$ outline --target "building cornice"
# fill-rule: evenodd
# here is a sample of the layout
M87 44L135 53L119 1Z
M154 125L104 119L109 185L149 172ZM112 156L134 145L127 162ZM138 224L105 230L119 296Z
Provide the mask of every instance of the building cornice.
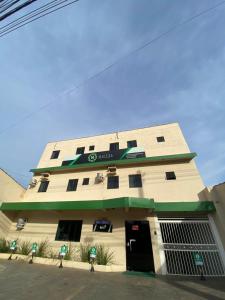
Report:
M74 165L58 166L54 167L50 167L31 169L30 172L32 172L37 175L41 173L48 172L50 173L65 172L77 171L87 169L85 170L94 169L98 169L113 165L114 166L124 166L124 167L132 165L147 165L163 163L178 162L187 162L191 160L198 155L194 152L190 153L188 153L169 155L159 156L145 157L129 159L117 160L106 161L98 162L93 162Z
M101 210L121 208L127 208L148 209L153 212L159 213L172 212L181 212L179 213L191 212L206 213L213 212L216 210L213 202L209 201L193 201L171 202L155 202L154 199L145 198L125 197L119 197L121 198L116 198L100 200L94 200L72 201L62 201L40 202L3 202L1 205L0 210L4 212L11 211L61 211L68 210L72 211L81 210Z

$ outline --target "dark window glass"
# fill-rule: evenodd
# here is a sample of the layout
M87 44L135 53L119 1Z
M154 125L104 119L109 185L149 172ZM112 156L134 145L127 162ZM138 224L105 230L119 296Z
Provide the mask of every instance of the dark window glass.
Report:
M119 150L119 143L118 142L116 143L110 143L110 149L108 150L112 151L116 151Z
M94 147L96 146L92 145L90 146L89 147L89 151L92 151L96 148Z
M89 183L89 178L83 178L83 182L82 185L88 185Z
M86 147L78 147L76 151L76 154L84 154L85 148Z
M169 180L175 180L176 178L175 172L171 171L173 172L166 172L166 179Z
M131 140L133 141L127 141L127 146L128 148L137 147L137 141L135 140Z
M53 151L50 159L57 159L59 155L60 151L61 150L56 150L54 151Z
M157 142L165 142L165 140L164 136L159 136L161 137L157 137Z
M60 220L58 224L55 240L62 241L70 241L79 242L80 240L82 225L82 220L73 221L67 220Z
M93 225L93 231L98 232L112 232L112 227L113 227L110 221L101 220L97 220Z
M107 190L108 189L114 189L119 188L119 176L108 176Z
M46 192L49 184L49 181L45 181L41 182L41 183L39 187L38 192Z
M142 181L141 174L137 174L133 175L129 175L129 186L130 188L135 187L142 187Z
M76 191L78 182L78 179L70 179L68 182L67 191Z

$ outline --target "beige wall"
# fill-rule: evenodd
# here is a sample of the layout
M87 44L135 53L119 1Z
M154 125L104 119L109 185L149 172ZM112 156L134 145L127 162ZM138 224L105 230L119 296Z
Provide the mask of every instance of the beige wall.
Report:
M111 209L113 210L101 211L90 211L86 212L78 211L64 211L58 212L54 211L50 212L31 212L21 212L14 215L14 219L7 237L10 240L14 239L34 241L40 241L47 238L52 248L57 252L62 244L62 241L55 241L55 237L59 220L83 220L81 236L81 243L90 242L91 244L100 243L110 248L114 253L114 260L116 265L126 265L125 224L125 220L149 220L150 226L153 251L155 263L155 268L158 273L160 270L160 266L158 246L156 237L154 233L155 227L154 216L149 214L146 210L142 209L130 210L126 212L121 209ZM92 225L96 219L107 219L111 221L113 225L113 233L95 232L92 231ZM29 219L23 230L20 231L16 231L16 220L20 217ZM77 242L72 243L78 250L80 244Z
M38 165L38 168L57 166L61 166L62 161L67 157L71 157L75 155L77 147L85 147L85 153L103 151L109 151L109 143L119 142L120 149L127 148L127 141L132 140L137 140L137 146L145 149L147 157L183 153L189 153L190 151L181 131L178 122L170 124L152 127L133 130L114 133L82 138L48 143L45 148ZM53 150L61 150L58 159L50 159ZM158 143L156 139L159 136L165 136L165 142ZM95 145L95 151L89 151L89 145Z
M107 180L106 169L100 171L96 170L79 172L75 172L59 174L52 174L49 178L49 184L47 192L42 193L38 193L38 189L40 185L40 176L34 176L39 181L35 187L27 190L23 201L46 201L95 200L129 196L130 197L139 197L154 198L155 201L194 201L199 199L198 194L204 187L200 176L194 162L192 161L185 163L169 164L149 166L118 168L117 171L117 175L119 175L119 189L107 189ZM143 186L142 188L129 188L128 174L141 174ZM75 179L79 179L77 190L72 192L66 192L68 181L70 179ZM165 180L165 173L168 171L174 171L177 178L176 180ZM104 183L95 183L95 178L98 172L102 172L105 178ZM82 180L86 177L90 178L90 182L89 185L82 185Z
M216 212L212 215L213 218L220 236L221 241L223 245L224 251L225 249L225 183L224 183L213 186L213 187L206 187L199 195L201 200L202 198L210 200L208 201L213 201L216 208Z
M12 202L21 201L23 195L25 191L25 189L10 176L4 171L5 170L0 169L0 204L1 206L1 202ZM0 214L0 237L5 236L6 233L7 235L8 230L11 225L11 223L10 219L5 216L1 211Z
M10 176L4 171L5 170L0 169L0 202L11 202L20 201L25 191L25 189Z

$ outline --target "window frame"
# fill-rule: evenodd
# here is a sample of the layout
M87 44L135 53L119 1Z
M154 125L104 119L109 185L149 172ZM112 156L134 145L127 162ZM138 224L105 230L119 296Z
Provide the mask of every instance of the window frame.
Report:
M68 182L66 192L72 192L77 190L78 183L79 179L69 179ZM70 186L71 182L74 182L74 187L73 184L71 188ZM73 186L74 189L72 189Z
M39 194L41 192L47 192L48 187L49 185L49 181L47 180L45 181L41 181L40 185L39 186L38 190Z
M90 179L91 178L83 178L82 185L85 185L83 186L88 185L89 185Z
M107 179L107 189L119 189L119 176L117 175L115 176L108 176ZM111 181L112 179L113 177L114 179L117 178L114 183L117 181L116 185L113 186L111 185L113 181Z
M165 141L165 137L163 136L157 136L156 138L158 143L166 142Z
M177 180L176 175L174 171L167 171L169 172L165 172L165 179L168 180L176 180L176 178Z
M76 151L76 155L78 154L82 154L81 155L85 153L85 147L77 147Z
M55 241L63 241L76 242L80 242L82 230L83 220L59 220L55 236ZM67 239L63 238L60 238L60 234L68 235L68 237ZM63 232L63 226L68 228L68 234L67 232ZM76 229L73 227L77 226L77 228ZM60 230L60 225L61 227L61 233ZM74 224L78 223L77 224L77 225Z
M141 188L143 187L142 178L141 174L129 174L129 188ZM139 178L138 180L134 178Z
M110 143L109 147L109 151L118 151L119 149L119 142L114 142L116 143ZM111 149L112 146L115 146L115 149Z
M127 141L127 148L130 148L137 147L137 140L129 140L131 141ZM135 146L130 146L129 143L135 143Z
M53 150L51 155L50 159L58 159L60 152L60 150Z

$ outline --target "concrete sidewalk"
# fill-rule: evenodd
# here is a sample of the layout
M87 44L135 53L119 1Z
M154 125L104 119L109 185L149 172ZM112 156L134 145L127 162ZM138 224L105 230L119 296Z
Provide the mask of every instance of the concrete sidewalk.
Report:
M136 299L157 299L180 300L185 299L198 300L203 299L218 300L225 299L225 278L213 278L202 281L197 278L169 277L156 277L156 278L136 276L129 276L119 273L89 273L91 272L66 268L60 269L51 266L35 265L30 265L26 263L14 260L10 261L0 260L0 299L19 300L33 299L42 300L46 299L49 300L71 300L75 299L84 300L91 300L96 299L100 300L123 299L131 300Z

